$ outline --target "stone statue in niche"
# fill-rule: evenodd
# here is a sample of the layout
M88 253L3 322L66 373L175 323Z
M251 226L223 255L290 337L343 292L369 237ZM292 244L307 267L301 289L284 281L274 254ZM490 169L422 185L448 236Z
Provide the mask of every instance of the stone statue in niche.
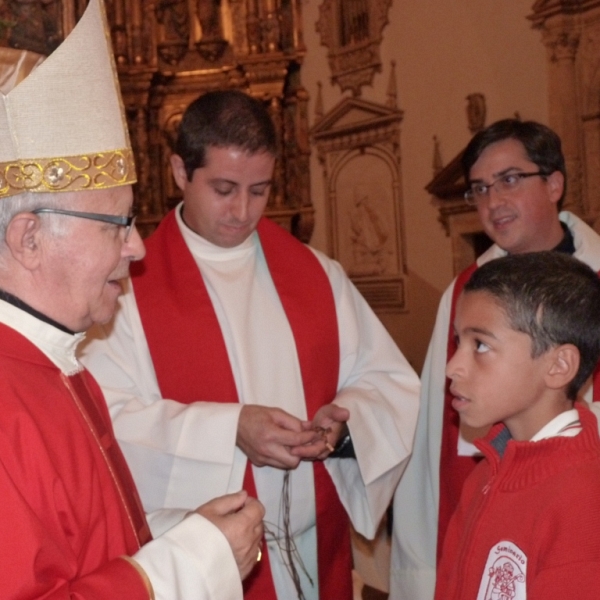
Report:
M390 232L371 197L370 186L358 184L354 189L354 204L349 214L350 234L353 261L349 271L351 276L360 276L381 275L386 272L388 259L390 254L387 243L390 236Z
M222 39L222 32L220 0L197 0L197 13L202 31L202 35L201 40L205 42L213 41Z
M60 43L60 39L57 15L52 12L56 4L56 0L0 0L0 22L3 26L3 44L13 48L27 50L48 56Z
M278 50L280 46L280 40L281 30L278 18L274 12L270 12L267 16L267 18L263 20L261 24L263 43L264 49L270 52L273 52Z
M384 105L357 98L346 97L326 114L322 114L322 98L318 105L319 117L311 131L324 173L328 213L329 239L329 254L339 262L372 307L395 311L406 311L405 279L407 272L404 256L402 198L402 182L400 168L400 127L402 112L396 108L395 77L391 76L388 88L388 102Z
M189 19L188 8L186 0L159 0L156 7L156 14L158 22L163 26L163 40L166 42L187 42L189 35Z
M480 93L472 93L467 96L467 114L469 131L473 134L484 129L486 118L486 103L485 96Z
M155 11L157 21L160 25L158 51L161 58L171 65L176 65L183 57L187 51L189 45L190 29L190 20L189 9L187 0L158 0Z
M196 48L199 54L206 60L210 62L214 62L221 58L228 43L223 38L221 10L221 0L196 0L196 13L197 21L200 26L200 39L196 44Z

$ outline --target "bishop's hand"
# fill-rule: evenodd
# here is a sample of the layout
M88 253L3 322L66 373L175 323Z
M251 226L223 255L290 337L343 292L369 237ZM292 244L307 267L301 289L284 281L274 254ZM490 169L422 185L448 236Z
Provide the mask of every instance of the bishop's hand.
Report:
M243 579L249 574L256 563L262 546L264 507L259 501L251 497L244 491L218 497L199 507L196 512L210 521L223 533L230 545L239 570L241 579Z

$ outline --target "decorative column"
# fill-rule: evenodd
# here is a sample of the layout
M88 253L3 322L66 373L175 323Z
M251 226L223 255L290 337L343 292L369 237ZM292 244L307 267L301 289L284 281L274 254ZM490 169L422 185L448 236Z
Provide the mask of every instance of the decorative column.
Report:
M131 47L132 63L135 65L140 65L144 62L143 49L143 32L142 25L143 21L142 12L142 8L140 0L130 0L131 30Z
M247 38L248 36L250 54L255 54L260 52L261 48L261 32L259 8L259 4L258 0L248 0L247 19Z
M581 93L578 77L578 51L581 33L581 5L574 6L572 2L542 2L538 0L533 7L534 14L530 18L533 22L533 26L541 30L543 43L546 47L549 67L549 124L561 137L568 177L567 194L563 207L581 216L585 216L585 206L583 194Z
M543 40L548 50L550 62L549 90L550 104L549 124L559 135L561 139L568 177L567 193L563 207L583 217L584 213L581 148L581 118L576 69L576 59L579 42L579 33L574 29L573 19L566 20L555 28L543 32Z
M125 64L127 61L127 33L125 23L125 8L123 0L115 0L112 4L112 17L109 13L109 17L111 21L111 29L114 51L116 60L119 65Z

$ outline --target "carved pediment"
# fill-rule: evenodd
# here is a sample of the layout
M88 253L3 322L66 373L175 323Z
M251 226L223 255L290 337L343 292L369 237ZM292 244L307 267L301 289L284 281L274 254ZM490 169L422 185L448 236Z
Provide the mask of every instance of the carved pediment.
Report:
M448 165L438 172L430 182L424 187L428 192L440 200L462 198L466 189L466 185L461 165L463 151L461 151Z
M425 187L426 191L433 196L433 203L437 208L439 212L439 220L446 230L448 234L451 234L451 228L450 221L453 215L462 215L471 213L475 214L476 209L465 201L464 194L467 188L461 165L461 161L464 149L459 154L452 159L446 166L436 173L432 180Z
M384 126L402 119L403 112L398 109L394 109L354 97L344 99L316 123L311 130L312 137L317 140L356 132L366 129L371 129L376 125Z
M532 12L538 12L548 10L559 10L563 12L571 11L572 12L577 11L582 5L586 3L586 0L537 0L532 7Z
M464 193L467 188L461 165L464 149L448 165L439 171L427 185L426 189L433 197L433 203L439 211L439 220L450 237L452 247L453 269L455 276L467 267L493 243L485 233L478 216L476 207L468 204L464 198Z
M600 0L537 0L532 7L532 14L528 17L534 24L534 26L540 26L548 18L558 15L570 15L584 12L600 5Z

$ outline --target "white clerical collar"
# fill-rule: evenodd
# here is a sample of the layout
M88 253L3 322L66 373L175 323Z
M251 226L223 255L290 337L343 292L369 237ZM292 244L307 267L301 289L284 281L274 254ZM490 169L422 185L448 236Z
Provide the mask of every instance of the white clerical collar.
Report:
M84 333L71 334L61 330L37 318L25 311L5 301L0 299L0 322L16 331L28 339L46 355L50 361L66 375L72 375L83 370L83 366L77 359L75 354L77 346L85 337Z
M258 235L255 231L239 245L231 248L226 248L218 246L210 242L192 230L182 219L181 212L183 201L175 208L175 214L177 223L186 244L194 256L199 256L207 260L232 260L240 258L255 251L257 244L257 239Z
M531 440L535 442L544 439L554 437L573 437L578 434L581 430L578 411L576 409L572 409L559 414L542 428Z

